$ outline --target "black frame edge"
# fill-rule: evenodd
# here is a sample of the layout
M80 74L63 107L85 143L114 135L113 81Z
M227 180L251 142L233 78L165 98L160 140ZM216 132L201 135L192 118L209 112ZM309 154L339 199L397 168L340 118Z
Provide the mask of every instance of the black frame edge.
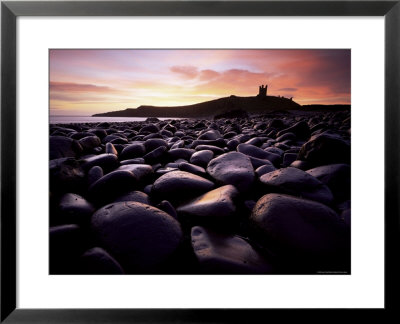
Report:
M1 90L2 94L1 99L1 204L1 313L1 320L3 320L16 308L16 17L14 13L2 3L1 10Z
M400 245L400 192L399 188L400 178L400 128L399 124L400 118L400 26L400 2L389 11L385 18L385 309L392 311L399 307L398 300L399 276L400 272L398 248Z
M16 17L20 15L30 16L47 15L61 16L66 15L75 16L77 8L57 6L47 11L44 6L50 3L41 1L39 7L35 7L36 2L15 2L2 2L1 19L1 59L2 63L1 74L1 106L1 262L1 322L12 323L83 323L100 321L107 324L116 321L120 323L137 322L141 323L160 322L168 323L231 322L242 322L251 318L253 322L265 320L266 310L189 310L183 309L177 310L153 309L149 310L129 309L103 309L99 310L77 309L59 309L55 310L45 309L16 309L16 133ZM400 245L399 234L399 216L400 212L399 183L400 178L399 169L400 145L399 139L400 101L400 0L394 1L383 1L384 5L370 5L379 1L365 1L366 5L356 16L385 16L385 235L385 312L381 310L372 311L364 309L369 319L384 320L381 316L385 313L385 318L398 309L396 301L399 285L399 263L396 257ZM361 9L357 6L343 8L343 0L339 15L351 16L346 9L353 13ZM279 313L279 319L285 319L283 312L278 310L268 310L268 315ZM311 315L309 310L294 310L299 315ZM309 2L298 1L304 13ZM329 314L331 320L336 317L332 310L327 310L322 316ZM321 310L311 310L316 318L321 316ZM84 2L93 9L98 2ZM279 11L279 4L275 13L269 15L278 15L288 11ZM90 11L91 16L101 15L96 11ZM314 6L314 16L320 15ZM288 2L281 2L280 6L284 7ZM188 15L176 12L175 16ZM113 11L112 6L107 9L109 13ZM299 16L301 11L290 16ZM249 15L245 11L241 15ZM357 309L351 313L359 313ZM210 11L209 7L205 12Z
M113 16L372 16L381 16L388 12L392 6L396 5L397 0L371 1L366 0L340 1L331 0L313 1L283 0L285 1L99 1L95 2L85 1L37 1L33 2L23 1L6 2L16 15L21 16L108 16L111 10Z

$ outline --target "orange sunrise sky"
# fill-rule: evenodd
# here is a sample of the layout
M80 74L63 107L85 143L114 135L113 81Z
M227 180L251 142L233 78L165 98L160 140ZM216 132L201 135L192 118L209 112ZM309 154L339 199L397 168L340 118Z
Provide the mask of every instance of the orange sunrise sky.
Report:
M50 116L63 115L86 116L104 112L135 108L141 105L172 106L193 104L232 95L243 96L257 96L259 84L268 84L268 95L291 97L300 104L350 104L351 68L351 50L332 49L334 50L50 50Z

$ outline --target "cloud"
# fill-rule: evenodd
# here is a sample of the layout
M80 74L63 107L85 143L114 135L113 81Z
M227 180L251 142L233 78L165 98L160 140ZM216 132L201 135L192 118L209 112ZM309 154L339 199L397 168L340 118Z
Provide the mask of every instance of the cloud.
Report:
M288 92L286 91L293 92L294 92L298 90L297 88L280 88L282 89L278 89L278 91L285 91Z
M220 74L220 73L216 71L208 69L204 70L203 69L200 73L199 79L203 81L204 81L216 78L221 75Z
M199 73L197 68L193 66L173 66L170 68L171 72L177 73L188 79L192 79L198 76Z
M92 84L81 84L77 83L61 82L57 82L51 81L50 84L50 91L61 92L111 92L116 90L112 88L107 86L100 86Z

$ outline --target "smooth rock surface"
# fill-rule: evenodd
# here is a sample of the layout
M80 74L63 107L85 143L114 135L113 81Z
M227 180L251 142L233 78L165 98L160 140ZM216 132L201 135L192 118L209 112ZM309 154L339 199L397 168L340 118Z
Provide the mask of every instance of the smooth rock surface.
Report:
M296 168L290 167L276 170L263 175L259 179L266 189L272 192L276 192L288 194L314 200L328 205L333 202L333 195L329 188L315 177L311 176L306 172Z
M191 237L193 249L202 269L205 273L234 274L258 273L259 274L272 272L272 267L259 253L255 251L251 245L241 238L237 236L217 233L203 227L196 226L191 229Z
M170 201L171 202L179 200L188 199L195 197L199 195L212 189L214 187L214 183L201 177L187 172L181 171L173 171L167 173L163 175L154 182L152 189L152 193L158 197L161 197Z
M212 220L227 219L235 214L236 208L234 201L239 194L236 188L231 185L226 185L208 192L178 207L177 210L178 214L187 217L193 217Z
M231 184L235 186L240 192L246 191L250 189L254 181L255 177L254 170L250 160L247 156L241 153L237 152L229 152L217 157L210 161L207 168L207 172L218 182L222 184Z
M182 231L178 222L172 217L166 213L154 207L136 202L121 202L107 205L102 208L95 213L92 218L92 228L101 246L111 253L122 265L133 272L146 270L162 263L175 252L182 240Z

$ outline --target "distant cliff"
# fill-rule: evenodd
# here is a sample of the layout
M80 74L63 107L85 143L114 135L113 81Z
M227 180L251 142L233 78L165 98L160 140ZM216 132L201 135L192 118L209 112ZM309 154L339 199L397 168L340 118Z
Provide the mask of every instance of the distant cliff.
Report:
M166 107L152 106L141 106L137 108L130 108L123 110L92 115L95 117L168 117L187 118L210 117L234 110L242 110L251 113L260 113L278 110L292 110L301 109L301 106L297 103L287 98L271 96L269 96L262 98L256 96L250 97L244 97L230 96L196 104L183 106Z

